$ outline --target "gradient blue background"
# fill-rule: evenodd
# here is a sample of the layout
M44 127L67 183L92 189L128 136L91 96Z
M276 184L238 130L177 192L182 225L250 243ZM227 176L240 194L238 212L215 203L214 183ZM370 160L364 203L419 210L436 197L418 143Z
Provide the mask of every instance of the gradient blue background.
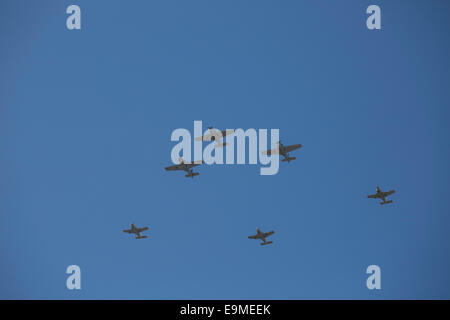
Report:
M383 299L450 298L449 185L450 20L449 1L206 1L23 1L1 1L0 17L0 298L39 299ZM171 132L178 127L193 130L194 119L219 128L278 128L284 144L302 143L304 147L294 153L298 160L282 165L277 176L260 176L259 165L201 166L198 179L185 179L182 172L165 172L163 168L170 164ZM368 31L365 10L371 3L382 6L382 31ZM67 291L65 269L73 263L82 267L82 290ZM66 7L77 3L82 9L82 31L66 30ZM392 205L383 206L365 196L377 187L397 189ZM382 290L366 289L366 267L374 263L382 267ZM258 228L276 231L273 245L264 247L246 237ZM149 226L148 239L138 241L121 231L132 223Z

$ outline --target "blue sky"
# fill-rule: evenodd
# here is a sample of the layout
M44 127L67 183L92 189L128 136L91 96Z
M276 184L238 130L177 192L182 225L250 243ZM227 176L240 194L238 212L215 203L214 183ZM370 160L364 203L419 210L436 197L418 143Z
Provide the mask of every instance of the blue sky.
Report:
M227 1L12 1L0 3L0 299L417 299L450 298L449 183L449 28L447 1ZM196 179L185 179L183 173L163 171L170 164L171 132L178 127L193 130L194 119L218 128L279 128L283 144L301 143L304 147L293 154L298 158L289 164L281 163L278 175L261 177L258 165L201 166ZM365 9L371 4L381 5L383 29L369 32L365 24ZM72 3L82 7L82 31L66 30L66 7ZM82 290L66 290L66 267L72 264L80 265ZM385 206L365 197L377 187L396 190L393 204ZM381 267L381 291L366 289L366 268L373 263ZM246 238L258 228L277 231L268 247ZM148 239L136 240L120 231L132 224L149 226Z

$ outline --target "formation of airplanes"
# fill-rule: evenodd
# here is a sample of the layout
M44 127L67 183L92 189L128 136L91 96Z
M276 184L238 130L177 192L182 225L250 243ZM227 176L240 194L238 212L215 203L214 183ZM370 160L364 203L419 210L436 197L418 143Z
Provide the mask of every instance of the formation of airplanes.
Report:
M302 147L302 145L300 144L289 145L285 146L279 141L276 147L262 152L265 155L279 155L283 157L282 162L289 162L296 159L296 157L291 157L289 153ZM234 130L224 130L220 131L210 127L208 133L203 136L194 138L197 141L215 141L217 148L226 146L226 142L222 142L222 138L234 132ZM191 178L199 175L199 173L192 170L192 168L201 165L202 161L191 163L185 162L181 157L178 164L166 167L165 168L166 171L184 171L187 173L184 177ZM376 189L376 193L366 196L369 198L382 199L381 205L392 203L392 200L386 200L387 197L395 193L395 190L383 191L377 186ZM266 238L275 233L273 230L268 232L262 232L258 227L255 235L248 236L249 239L257 239L262 240L261 245L265 245L272 244L272 241L266 241ZM131 229L122 231L131 234L136 234L136 239L143 239L148 237L141 235L141 232L148 230L148 227L139 228L132 224L131 225Z
M386 196L387 197L395 193L395 190L383 191L377 186L376 189L376 193L371 195L366 196L369 198L382 199L381 205L388 204L393 202L393 200L386 200ZM272 241L266 241L266 238L270 236L275 233L275 231L263 232L257 227L257 234L248 236L249 239L257 239L262 240L261 245L265 245L272 244ZM148 230L148 227L138 228L131 224L131 230L123 230L123 232L137 234L136 239L140 239L147 238L147 236L142 236L139 234L143 231Z
M208 133L203 136L197 137L193 140L200 141L215 141L216 143L215 148L226 146L226 142L222 142L222 138L230 134L234 133L234 130L230 129L220 131L215 129L211 127L208 127ZM289 153L302 147L302 145L300 144L285 146L279 141L277 143L277 147L270 150L263 151L262 154L265 155L279 155L284 157L283 162L289 162L296 159L296 157L290 157ZM185 176L186 178L197 176L200 174L197 172L193 172L192 168L201 164L201 161L192 163L187 163L181 158L179 158L179 164L166 167L165 168L166 171L176 171L180 170L188 172Z

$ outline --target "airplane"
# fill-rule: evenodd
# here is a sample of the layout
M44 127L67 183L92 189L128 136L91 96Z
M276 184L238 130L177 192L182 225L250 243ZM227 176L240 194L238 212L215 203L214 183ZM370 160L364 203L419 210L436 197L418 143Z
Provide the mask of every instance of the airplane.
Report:
M262 232L258 227L257 229L257 233L256 235L248 236L249 239L259 239L263 241L261 244L261 245L265 245L273 243L272 241L268 241L267 243L265 238L275 233L274 231L270 231L265 233L266 232Z
M393 200L386 201L386 197L396 192L394 190L383 192L377 185L376 190L376 194L368 195L368 198L378 198L384 201L379 203L381 204L382 205L394 202L393 201Z
M141 234L140 233L144 231L149 229L148 227L138 228L133 224L131 224L131 229L127 230L123 230L123 232L132 234L132 233L136 234L136 239L143 239L148 237L146 236L141 236Z
M185 176L185 177L189 177L193 178L195 176L199 175L199 173L195 172L190 168L192 168L201 164L202 164L202 161L195 161L198 163L187 163L181 158L179 158L179 162L181 162L177 165L176 165L165 167L166 172L167 171L185 170L187 173Z
M215 129L212 127L208 127L209 131L209 133L203 136L194 138L195 141L216 141L216 143L215 147L222 147L226 146L226 142L222 142L221 140L226 136L235 132L234 131L233 129L229 129L220 131Z
M289 152L293 151L302 147L302 145L301 144L297 144L288 146L284 146L280 141L276 143L278 146L276 148L262 152L262 154L266 155L279 154L283 156L285 158L281 160L284 162L289 162L296 159L296 157L291 157L289 156Z

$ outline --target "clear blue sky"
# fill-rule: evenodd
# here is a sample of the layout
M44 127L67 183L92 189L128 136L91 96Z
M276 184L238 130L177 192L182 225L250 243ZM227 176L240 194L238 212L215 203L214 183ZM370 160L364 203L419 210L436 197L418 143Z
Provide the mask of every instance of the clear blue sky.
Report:
M449 184L450 22L448 1L210 1L89 1L83 0L7 1L0 3L0 298L41 299L309 299L450 298ZM194 119L219 128L279 128L281 140L286 144L303 143L293 163L282 163L276 176L260 176L259 165L202 166L196 179L186 179L181 172L165 172L163 168L170 164L171 132L178 127L193 130ZM82 31L66 30L66 7L77 3L82 9ZM368 31L365 10L371 3L382 6L382 30ZM381 291L367 290L365 269L373 263L382 267ZM82 290L68 291L65 286L67 265L81 266ZM377 200L365 198L376 186L397 191L392 205L380 206ZM276 231L267 247L246 238L258 228ZM149 226L148 239L138 240L120 231L130 225Z

